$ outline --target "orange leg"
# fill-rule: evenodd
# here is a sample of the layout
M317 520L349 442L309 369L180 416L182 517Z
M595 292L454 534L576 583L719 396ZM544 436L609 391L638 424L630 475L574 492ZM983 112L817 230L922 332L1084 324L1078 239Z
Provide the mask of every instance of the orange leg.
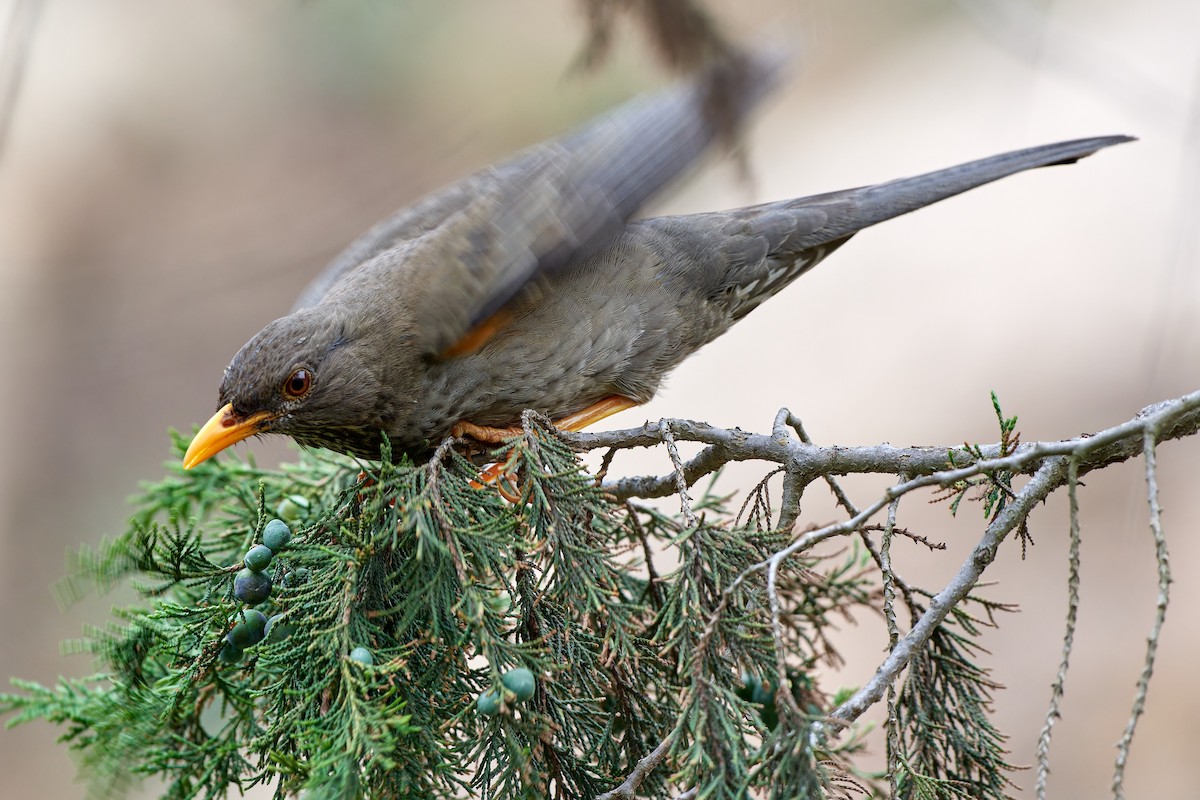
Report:
M616 413L640 405L635 401L621 395L610 395L579 411L555 421L555 426L561 430L577 431ZM522 427L497 428L477 425L465 420L452 425L451 434L457 437L469 437L482 442L497 444L522 433Z
M635 400L619 395L612 395L598 401L591 406L555 421L555 425L559 429L578 432L588 426L616 413L640 405Z
M555 421L555 426L561 430L577 431L616 413L640 405L635 401L620 395L611 395L586 408ZM496 428L480 426L467 421L462 421L452 426L452 435L459 437L467 436L483 442L497 444L522 433L522 428ZM495 484L502 495L511 502L516 503L520 499L506 492L499 482L511 469L511 459L502 463L489 465L472 484L473 488L482 488L486 485Z

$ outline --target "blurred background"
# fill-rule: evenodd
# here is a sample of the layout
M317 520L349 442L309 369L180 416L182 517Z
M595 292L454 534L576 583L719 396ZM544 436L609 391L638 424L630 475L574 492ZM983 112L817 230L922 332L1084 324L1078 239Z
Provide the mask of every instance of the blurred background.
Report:
M222 367L248 337L287 309L304 284L355 234L419 195L669 79L633 26L621 25L613 57L593 74L570 73L586 33L577 5L547 0L405 2L45 0L34 33L17 110L0 166L0 324L6 348L0 406L0 688L13 676L47 682L92 671L86 656L60 656L59 642L105 621L118 593L61 610L51 592L69 548L123 531L137 482L162 475L170 427L188 431L214 411ZM747 0L710 5L736 40L782 40L798 51L795 74L755 121L746 140L750 179L719 157L647 212L710 210L872 183L1055 139L1125 132L1142 138L1077 164L1015 177L868 231L678 370L655 402L608 421L615 428L670 415L766 432L778 407L793 409L819 444L950 445L998 438L988 393L994 389L1026 440L1065 438L1118 424L1148 404L1200 386L1200 168L1200 5L1190 0L1059 0L1055 2ZM1053 751L1052 796L1105 795L1154 611L1155 579L1140 460L1090 476L1079 494L1085 517L1081 625ZM1162 497L1176 583L1154 684L1128 769L1130 796L1194 797L1200 597L1200 442L1190 440L1160 447ZM1067 522L1064 498L1053 498L1032 520L1036 545L1025 556L1010 542L989 572L989 597L1021 605L984 639L997 682L996 716L1017 764L1031 764L1063 636ZM58 731L41 722L0 733L0 796L55 799L84 795ZM951 547L942 554L899 543L894 559L909 581L937 590L956 569L983 527L979 508L965 506L958 519L916 497L901 508L901 523ZM887 634L878 618L847 624L843 653L851 665L824 686L861 685L880 661ZM665 472L670 465L661 449L617 459L619 473ZM806 496L805 520L826 523L836 514L823 488ZM746 464L728 473L725 488L749 487L768 469ZM866 504L887 481L848 481L855 502ZM283 441L250 446L265 463L291 457ZM1020 797L1032 796L1033 771L1015 774Z

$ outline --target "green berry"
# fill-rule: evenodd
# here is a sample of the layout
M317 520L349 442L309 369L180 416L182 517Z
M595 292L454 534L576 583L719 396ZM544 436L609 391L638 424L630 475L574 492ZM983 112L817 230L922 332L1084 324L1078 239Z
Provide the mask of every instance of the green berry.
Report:
M518 701L526 701L532 697L536 688L536 680L531 670L521 667L509 671L500 677L503 686L514 694Z
M301 495L291 495L280 502L277 508L277 515L283 520L290 522L294 522L307 515L309 507L309 501Z
M373 665L373 657L370 651L366 647L358 646L353 649L349 654L349 658L368 666Z
M264 638L267 619L263 613L254 609L247 609L234 618L240 620L229 632L226 636L227 643L242 649L255 645Z
M240 601L249 605L255 605L266 599L270 594L272 584L269 575L246 568L238 572L234 582L234 596Z
M268 546L259 544L250 548L244 559L244 566L255 572L263 572L269 565L273 556L273 549Z
M281 585L287 588L294 588L303 585L308 582L311 576L311 572L308 568L300 567L286 573L281 580Z
M294 633L295 627L293 624L286 622L281 622L284 618L284 614L276 614L267 619L265 629L265 640L271 643L281 641Z
M288 543L292 537L291 531L287 524L278 519L273 519L266 524L262 534L263 544L274 552L282 550Z
M489 689L478 696L477 701L477 711L481 714L488 717L493 717L499 712L501 699L499 693L493 689Z
M237 664L243 658L243 651L239 648L228 641L226 641L221 650L218 656L219 660L229 665Z

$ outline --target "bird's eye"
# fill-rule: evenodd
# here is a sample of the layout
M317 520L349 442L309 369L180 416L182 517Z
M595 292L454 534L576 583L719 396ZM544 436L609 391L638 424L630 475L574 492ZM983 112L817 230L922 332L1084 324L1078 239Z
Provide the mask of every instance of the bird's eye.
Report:
M294 398L300 398L307 394L311 388L312 382L312 375L309 370L302 368L298 368L292 372L283 384L283 391L285 395Z

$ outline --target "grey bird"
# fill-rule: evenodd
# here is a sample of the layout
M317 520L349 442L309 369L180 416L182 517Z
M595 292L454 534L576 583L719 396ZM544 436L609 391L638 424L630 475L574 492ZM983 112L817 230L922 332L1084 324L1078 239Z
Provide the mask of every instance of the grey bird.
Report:
M217 411L195 437L183 461L188 469L250 435L285 433L301 444L377 460L385 434L394 449L420 459L451 433L495 443L519 424L523 409L534 409L575 431L614 412L649 401L668 372L865 228L1017 172L1074 161L1132 137L1109 136L1062 142L1002 154L912 178L727 211L629 221L640 206L693 162L721 132L708 102L713 85L734 86L731 119L739 122L775 81L775 64L750 60L653 96L637 99L566 136L553 139L437 192L379 224L348 247L305 292L292 313L270 323L238 352L224 372Z

